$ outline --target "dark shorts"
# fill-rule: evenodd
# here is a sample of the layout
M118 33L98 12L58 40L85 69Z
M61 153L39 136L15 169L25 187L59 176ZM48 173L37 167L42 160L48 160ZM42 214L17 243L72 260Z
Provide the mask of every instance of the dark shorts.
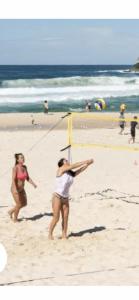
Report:
M131 129L131 136L134 137L135 137L135 130L133 129Z
M121 124L120 127L122 129L124 129L125 125L123 124Z

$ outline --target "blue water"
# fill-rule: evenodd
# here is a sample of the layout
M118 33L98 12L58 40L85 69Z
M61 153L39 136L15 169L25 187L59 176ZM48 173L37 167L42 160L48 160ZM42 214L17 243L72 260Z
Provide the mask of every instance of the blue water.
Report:
M132 67L129 65L81 65L74 66L65 65L61 66L0 66L0 112L43 112L43 101L48 99L49 107L49 111L55 112L58 111L84 111L86 99L91 101L93 110L95 110L94 103L98 98L104 98L107 104L106 111L119 111L119 107L121 103L127 104L127 111L135 112L139 111L139 73L131 72L128 70Z

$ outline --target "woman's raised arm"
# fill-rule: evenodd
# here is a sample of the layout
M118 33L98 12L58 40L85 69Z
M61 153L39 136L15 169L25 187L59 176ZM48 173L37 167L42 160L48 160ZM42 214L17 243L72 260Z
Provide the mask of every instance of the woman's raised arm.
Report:
M91 164L94 162L93 159L88 159L90 160L81 161L83 162L78 162L73 164L67 165L63 165L60 169L61 173L63 173L70 170L78 168L84 166Z

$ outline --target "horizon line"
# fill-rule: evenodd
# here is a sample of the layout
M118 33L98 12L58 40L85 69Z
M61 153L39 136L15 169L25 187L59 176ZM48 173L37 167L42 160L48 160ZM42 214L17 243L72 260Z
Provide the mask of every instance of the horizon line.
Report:
M118 65L123 66L130 66L130 65L132 66L133 64L0 64L0 66L120 66Z

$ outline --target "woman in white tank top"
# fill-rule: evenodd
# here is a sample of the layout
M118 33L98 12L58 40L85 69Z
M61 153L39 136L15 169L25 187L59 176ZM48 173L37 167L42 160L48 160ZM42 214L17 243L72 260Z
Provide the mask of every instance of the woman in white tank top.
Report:
M59 160L58 164L58 168L56 178L56 185L52 200L53 219L52 220L50 224L49 231L49 239L53 239L53 231L60 217L60 213L61 211L62 221L62 238L67 238L68 217L69 213L69 191L70 187L72 184L75 176L79 175L82 172L91 164L94 162L93 159L88 160L72 164L71 164L64 158L63 158ZM77 169L73 172L72 169Z

